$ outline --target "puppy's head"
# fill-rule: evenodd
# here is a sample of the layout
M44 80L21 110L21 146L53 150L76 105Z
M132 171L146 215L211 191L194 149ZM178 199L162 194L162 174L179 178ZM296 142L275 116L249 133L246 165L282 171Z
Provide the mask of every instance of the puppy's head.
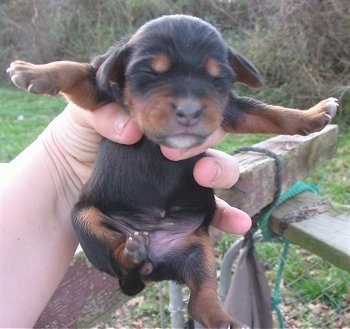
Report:
M183 15L174 15L161 17L145 24L124 44L113 49L99 68L97 74L98 87L103 90L122 89L124 104L147 137L157 143L176 148L189 148L200 144L220 126L223 112L227 103L232 84L236 81L241 82L256 88L262 84L262 79L258 71L245 59L237 53L229 49L216 29L209 24L197 18Z

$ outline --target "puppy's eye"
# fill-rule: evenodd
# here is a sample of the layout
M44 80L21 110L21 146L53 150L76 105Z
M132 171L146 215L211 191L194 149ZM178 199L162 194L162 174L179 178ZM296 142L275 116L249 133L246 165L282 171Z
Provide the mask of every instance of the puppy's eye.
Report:
M144 79L144 78L152 80L158 77L158 74L154 72L150 66L145 64L143 64L133 69L131 74L131 78L140 79L140 78Z
M226 93L231 89L234 82L233 75L227 73L226 75L223 71L223 74L220 76L214 78L213 76L212 80L214 85L217 90L223 93Z
M149 68L146 68L143 70L139 72L142 73L142 74L151 78L152 77L157 77L157 73L153 71L153 70Z

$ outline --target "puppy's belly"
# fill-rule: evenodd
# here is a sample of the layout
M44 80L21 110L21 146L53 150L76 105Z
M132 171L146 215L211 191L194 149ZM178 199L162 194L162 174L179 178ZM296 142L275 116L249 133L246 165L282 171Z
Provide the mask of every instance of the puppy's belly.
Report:
M205 223L205 219L209 215L202 211L194 214L186 213L156 219L146 214L118 215L115 214L111 216L115 221L115 227L127 237L132 235L136 232L147 232L149 236L150 240L148 248L148 261L155 265L164 258L171 254L177 253L188 247L191 235L201 226Z
M202 220L197 219L197 220L190 219L186 220L186 224L180 221L174 221L168 220L161 224L161 229L152 232L148 232L150 236L150 242L148 258L152 263L156 263L159 259L168 254L178 252L187 247L189 238L198 228L201 224Z

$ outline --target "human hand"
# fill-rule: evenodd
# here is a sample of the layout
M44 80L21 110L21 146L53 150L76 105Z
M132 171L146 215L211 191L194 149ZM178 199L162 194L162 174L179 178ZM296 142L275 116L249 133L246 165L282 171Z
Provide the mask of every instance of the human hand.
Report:
M194 170L194 178L200 185L216 189L228 188L234 185L237 181L239 177L239 169L238 164L232 156L220 151L209 149L212 146L219 143L225 136L224 130L220 128L209 137L204 144L197 147L186 150L172 149L161 145L161 150L166 157L175 161L191 157L205 151L206 155L196 163ZM93 112L84 111L74 106L70 108L72 114L72 118L79 124L86 127L90 126L99 134L113 141L124 144L132 144L138 141L142 135L136 123L116 104L110 103ZM213 225L218 228L226 232L238 234L244 233L251 227L251 219L247 214L240 210L231 206L221 199L217 198L217 210L213 219Z

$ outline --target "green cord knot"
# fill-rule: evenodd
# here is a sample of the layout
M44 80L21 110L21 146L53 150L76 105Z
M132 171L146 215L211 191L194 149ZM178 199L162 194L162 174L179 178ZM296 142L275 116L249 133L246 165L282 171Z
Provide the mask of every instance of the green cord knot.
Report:
M301 181L297 181L284 193L280 195L275 204L269 211L262 215L260 222L260 228L263 236L265 240L270 240L279 236L271 230L269 226L269 220L272 213L275 209L277 207L287 200L294 197L299 194L303 192L308 191L320 194L320 189L316 186L312 184L303 182Z

